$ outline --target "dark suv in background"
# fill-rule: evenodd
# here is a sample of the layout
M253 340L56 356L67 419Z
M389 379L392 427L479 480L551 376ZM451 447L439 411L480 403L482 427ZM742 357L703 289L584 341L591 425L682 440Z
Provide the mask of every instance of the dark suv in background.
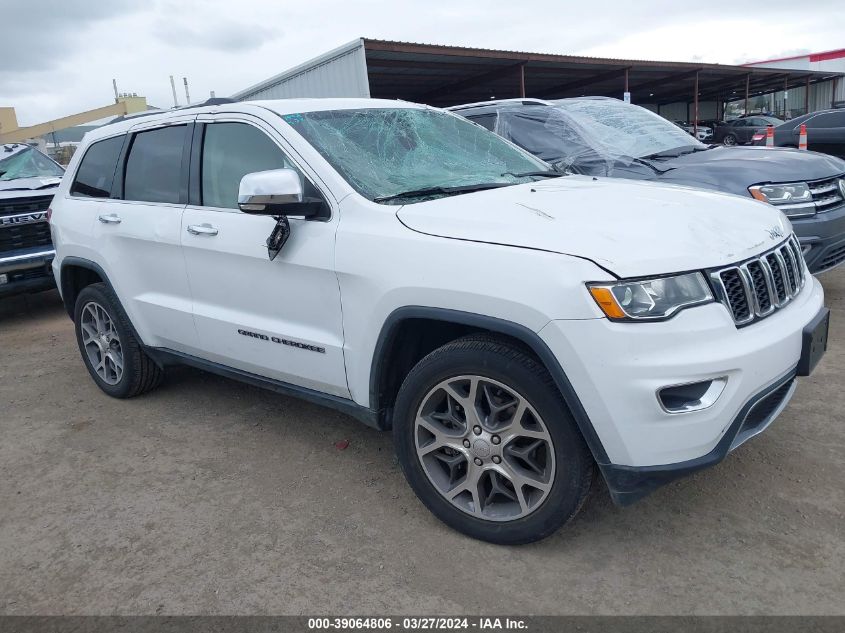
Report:
M671 122L644 108L606 97L582 97L550 101L535 99L515 99L454 106L451 110L495 132L563 170L587 175L639 179L711 189L753 198L774 205L789 217L800 240L808 266L816 274L845 262L845 160L822 154L785 148L729 147L703 144Z
M782 120L774 117L758 115L739 118L721 124L715 128L713 142L720 143L729 146L740 144L747 144L751 143L755 134L765 131L768 125L777 126L783 123Z
M798 147L799 142L800 126L803 122L806 126L808 146L809 150L845 158L845 109L832 109L812 113L795 118L774 128L774 145L781 147ZM765 145L765 136L754 141L756 145Z
M32 146L17 143L0 145L0 296L48 289L55 285L50 265L55 255L48 222L48 208L64 173L63 168Z

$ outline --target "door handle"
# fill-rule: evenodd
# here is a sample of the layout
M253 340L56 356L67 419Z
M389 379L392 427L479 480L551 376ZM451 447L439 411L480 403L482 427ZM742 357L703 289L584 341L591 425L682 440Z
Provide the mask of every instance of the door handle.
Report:
M106 215L99 215L98 219L101 223L108 224L117 224L121 223L121 218L113 213Z
M188 225L187 228L188 233L195 235L201 235L216 236L218 233L218 229L209 224L205 223L198 225Z

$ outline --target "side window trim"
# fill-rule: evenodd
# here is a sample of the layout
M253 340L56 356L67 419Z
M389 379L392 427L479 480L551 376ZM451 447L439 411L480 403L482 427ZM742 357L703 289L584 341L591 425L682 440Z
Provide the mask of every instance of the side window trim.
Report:
M327 195L328 187L321 181L315 179L308 170L304 169L301 157L283 144L267 128L273 129L270 125L260 119L254 120L250 117L233 116L232 113L221 113L216 115L199 116L195 123L194 133L191 140L192 148L190 155L189 180L189 200L188 205L210 210L233 213L243 213L237 209L204 205L202 198L202 167L205 133L209 125L228 123L246 124L250 126L268 138L279 150L285 158L318 192L330 214L324 221L330 221L334 215L333 196ZM293 160L295 155L299 160Z
M201 185L201 159L206 121L196 121L193 125L191 137L191 147L188 159L189 163L188 170L188 200L187 205L200 207L202 200Z
M188 176L190 166L189 162L195 122L192 118L191 120L164 121L155 125L133 128L126 133L124 143L118 159L118 164L113 183L111 199L125 201L125 178L129 154L138 135L147 132L168 127L184 126L187 128L183 139L183 147L180 168L179 201L175 203L168 203L128 200L127 202L143 204L149 204L184 205L188 204L189 185Z
M199 115L196 121L197 126L205 126L217 123L240 123L250 125L264 134L274 143L293 165L317 190L325 202L330 214L324 221L331 221L336 213L337 199L329 186L323 181L318 172L314 170L302 156L272 124L255 115L241 112L222 112ZM202 142L199 142L200 150L192 155L191 176L196 177L197 185L200 191L195 199L201 202ZM242 213L238 210L215 207L208 207L190 202L192 206L218 210L225 212ZM196 172L194 168L194 161L196 161Z
M127 133L116 134L98 139L88 145L80 159L73 174L73 179L67 191L67 196L75 198L92 199L106 200L112 197L117 176L118 169L121 163L122 152L125 150ZM112 175L112 185L109 196L101 198L93 198L76 194L73 191L79 177L79 173L81 169L86 157L97 144L123 136L123 141L121 151L115 164L115 170ZM69 176L66 173L65 177Z

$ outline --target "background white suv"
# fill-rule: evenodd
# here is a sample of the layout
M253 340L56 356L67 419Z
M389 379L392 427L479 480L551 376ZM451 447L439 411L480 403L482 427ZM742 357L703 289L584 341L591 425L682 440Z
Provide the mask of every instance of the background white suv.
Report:
M787 218L767 204L725 195L667 186L560 174L510 143L454 114L402 102L348 99L276 101L213 105L136 117L89 132L53 201L52 227L57 253L53 268L87 368L100 389L115 397L133 397L158 385L166 365L180 362L335 407L381 429L393 428L397 454L407 479L425 505L447 524L475 537L499 543L523 543L547 536L579 511L597 466L617 503L628 504L669 480L714 463L769 424L792 397L796 375L808 374L826 346L827 316L820 284L808 274Z

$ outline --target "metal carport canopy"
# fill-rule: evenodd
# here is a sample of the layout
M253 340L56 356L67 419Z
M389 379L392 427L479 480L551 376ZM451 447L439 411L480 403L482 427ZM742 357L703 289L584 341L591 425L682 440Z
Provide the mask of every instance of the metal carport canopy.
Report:
M558 98L588 95L601 95L621 98L626 89L631 92L633 103L662 104L694 101L696 79L698 83L698 101L730 101L752 96L832 80L842 73L778 69L698 63L613 59L508 51L379 40L363 38L370 95L377 98L397 98L444 107L463 103L516 97Z

